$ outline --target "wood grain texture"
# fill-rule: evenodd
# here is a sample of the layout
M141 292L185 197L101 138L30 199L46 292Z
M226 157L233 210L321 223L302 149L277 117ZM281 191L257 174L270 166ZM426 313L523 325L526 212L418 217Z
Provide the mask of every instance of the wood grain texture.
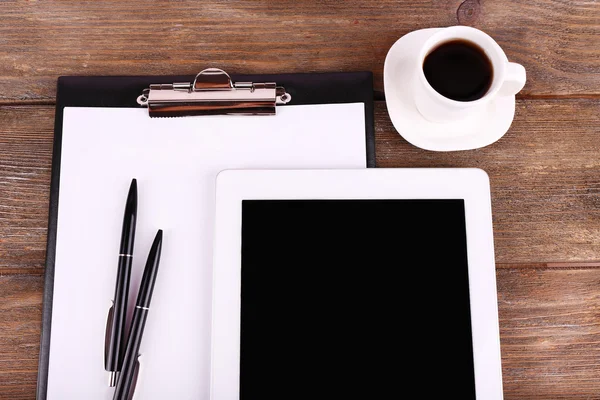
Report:
M262 0L180 1L129 2L120 0L67 2L59 0L38 1L4 0L0 4L0 103L53 103L55 94L56 78L60 75L107 75L194 74L204 67L215 66L237 73L336 71L370 70L374 72L376 90L382 90L383 63L388 50L399 37L415 29L462 24L478 27L496 38L511 60L522 63L528 71L528 83L520 96L598 96L600 92L600 4L593 0L534 0L530 1L488 0L418 0L407 2L394 0L310 1L280 0L275 2Z
M573 270L565 269L528 270L498 269L497 274L503 374L505 399L600 399L600 394L600 278L600 269Z
M27 271L39 273L43 272L45 254L52 152L54 113L51 107L0 107L0 273L23 272Z
M600 391L600 313L600 269L537 269L535 265L531 266L524 265L522 269L498 269L497 274L504 391L506 400L541 399L598 399ZM43 276L0 276L0 292L2 296L0 319L0 399L34 399L35 395L41 314Z
M438 153L420 150L409 144L393 129L385 107L381 103L376 109L377 167L475 167L485 169L491 180L496 258L499 263L570 261L599 261L600 255L600 99L581 99L576 100L522 100L517 102L516 116L510 131L497 142L485 148L470 151Z
M43 276L4 276L0 275L0 294L2 298L0 305L0 399L12 400L27 399L34 399L37 375L42 308Z

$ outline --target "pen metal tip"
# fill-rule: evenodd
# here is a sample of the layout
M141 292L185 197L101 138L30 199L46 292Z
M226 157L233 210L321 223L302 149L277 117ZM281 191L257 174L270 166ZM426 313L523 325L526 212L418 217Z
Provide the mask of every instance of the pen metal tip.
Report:
M110 371L109 374L109 379L108 379L110 388L111 387L115 387L116 386L117 378L117 374L119 374L115 371Z

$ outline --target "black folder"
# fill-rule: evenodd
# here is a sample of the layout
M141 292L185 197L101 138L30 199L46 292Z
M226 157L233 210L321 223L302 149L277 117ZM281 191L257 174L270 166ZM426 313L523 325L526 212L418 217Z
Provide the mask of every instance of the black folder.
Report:
M65 107L101 107L140 108L137 99L143 91L151 85L193 81L194 76L104 76L100 77L68 76L58 78L57 91L51 183L44 292L42 329L38 372L37 399L46 399L48 379L50 342L52 323L52 304L53 298L60 174L63 113ZM374 109L373 96L373 80L371 71L342 73L254 75L231 75L232 81L251 82L275 82L285 88L292 98L290 105L298 105L364 102L365 118L366 163L367 167L375 167ZM272 117L249 116L246 118L270 118ZM283 105L276 107L287 107Z

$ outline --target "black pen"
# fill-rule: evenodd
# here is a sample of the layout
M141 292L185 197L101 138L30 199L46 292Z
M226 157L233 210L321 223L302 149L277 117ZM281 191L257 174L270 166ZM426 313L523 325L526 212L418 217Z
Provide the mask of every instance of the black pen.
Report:
M122 368L117 381L116 388L114 393L113 400L124 400L129 399L135 389L133 383L136 377L138 370L138 364L139 350L148 313L159 266L162 244L162 230L158 230L150 251L143 274L138 295L124 357Z
M115 386L117 374L120 370L123 359L125 342L125 326L127 310L127 304L134 245L136 223L137 205L137 184L135 179L133 179L130 186L125 208L122 230L117 274L114 298L108 316L106 328L105 345L105 370L109 372L109 386Z

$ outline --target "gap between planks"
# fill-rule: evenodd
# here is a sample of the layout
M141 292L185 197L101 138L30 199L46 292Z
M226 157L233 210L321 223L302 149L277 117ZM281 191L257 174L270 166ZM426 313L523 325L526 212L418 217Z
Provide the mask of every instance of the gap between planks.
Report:
M586 94L539 94L517 95L515 99L519 100L571 100L590 99L588 100L600 99L600 93ZM0 100L0 107L13 106L56 106L56 100ZM385 93L381 90L374 90L373 97L374 101L377 102L381 101L385 102Z
M600 261L596 261L592 262L550 262L528 263L496 263L496 270L506 270L510 269L517 270L591 270L600 269ZM44 276L45 268L39 268L33 267L31 268L0 268L0 277L20 275L25 276Z

